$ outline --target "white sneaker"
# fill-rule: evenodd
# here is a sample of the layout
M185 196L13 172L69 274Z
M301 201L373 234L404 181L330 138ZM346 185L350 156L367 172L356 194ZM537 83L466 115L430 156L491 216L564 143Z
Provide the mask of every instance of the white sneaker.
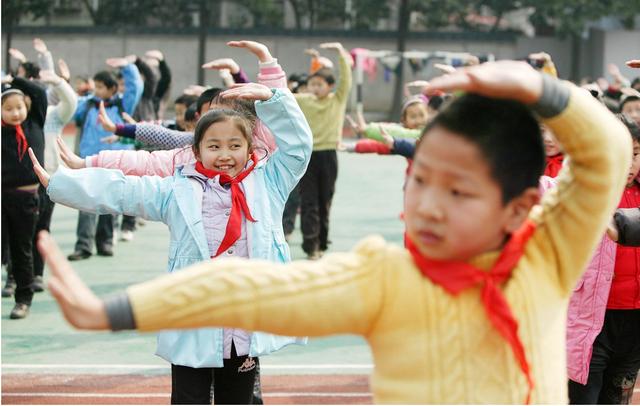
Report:
M129 230L122 230L120 236L120 241L123 241L128 242L133 240L134 236L133 232Z

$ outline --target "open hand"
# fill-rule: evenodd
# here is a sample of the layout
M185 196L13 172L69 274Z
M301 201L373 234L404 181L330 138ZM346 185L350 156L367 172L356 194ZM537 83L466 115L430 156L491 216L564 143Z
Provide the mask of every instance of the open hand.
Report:
M67 167L73 169L81 169L86 167L86 162L72 151L71 150L59 135L56 139L56 144L58 148L59 154L60 157Z
M15 48L9 48L9 52L10 56L19 61L22 63L28 62L26 57L22 52Z
M46 45L44 41L39 38L34 38L33 41L33 45L35 50L39 53L43 54L47 52L48 50Z
M636 59L634 60L630 60L625 63L628 67L635 68L640 68L640 59Z
M135 55L133 56L134 58L132 62L131 60L131 56L123 57L118 57L110 58L106 59L105 63L110 66L114 68L120 68L135 62Z
M158 61L162 61L164 58L163 53L159 50L150 50L145 53L146 58L155 59Z
M380 133L383 139L383 141L382 141L387 147L392 148L394 143L394 140L392 136L388 134L383 125L379 125L379 127Z
M41 231L38 236L37 246L51 273L48 285L50 292L57 302L66 320L77 329L104 330L109 328L109 323L104 304L86 285L77 275L53 239L47 231Z
M44 83L54 85L59 84L62 80L63 79L56 75L54 71L50 70L40 70L39 75L40 80Z
M240 48L244 48L255 55L258 58L259 62L264 63L273 61L273 58L267 46L259 42L253 41L243 40L241 41L231 41L227 42L228 46Z
M108 116L105 109L103 100L101 101L99 106L99 110L98 119L99 122L105 130L112 133L116 131L116 126L113 122Z
M321 49L330 49L335 50L339 52L344 51L344 49L341 43L339 42L327 42L319 45Z
M49 185L50 175L46 171L40 164L31 147L28 150L33 166L34 171L40 182L46 189Z
M131 116L126 112L124 110L121 114L122 117L125 122L129 124L137 124L137 121Z
M270 99L273 94L269 88L261 84L255 83L245 83L241 84L234 84L228 89L220 93L221 98L235 98L251 100L260 100L264 101Z
M476 93L489 97L516 100L526 104L532 104L539 100L542 93L542 75L525 62L513 61L486 62L485 64L459 69L450 74L434 78L424 90L428 95L438 90L449 92L460 90Z
M71 76L69 68L65 61L63 59L59 59L58 62L58 66L60 74L60 75L64 80L69 81Z
M237 74L240 70L239 66L233 59L229 58L221 58L206 63L202 65L202 68L205 69L219 70L226 69L233 74Z

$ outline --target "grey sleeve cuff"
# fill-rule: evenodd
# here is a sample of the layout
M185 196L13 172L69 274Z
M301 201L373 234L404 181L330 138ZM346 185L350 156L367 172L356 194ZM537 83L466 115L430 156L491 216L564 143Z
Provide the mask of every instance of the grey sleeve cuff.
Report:
M614 219L618 232L618 243L625 246L638 247L640 246L640 208L631 208L627 209L617 209L614 215Z
M131 330L136 328L136 326L128 296L126 293L121 293L105 299L105 306L110 325L112 331L127 330Z
M530 107L534 110L533 111L543 118L551 118L561 113L567 107L570 96L570 92L569 88L556 79L547 74L542 74L543 82L543 87L542 94L539 100Z

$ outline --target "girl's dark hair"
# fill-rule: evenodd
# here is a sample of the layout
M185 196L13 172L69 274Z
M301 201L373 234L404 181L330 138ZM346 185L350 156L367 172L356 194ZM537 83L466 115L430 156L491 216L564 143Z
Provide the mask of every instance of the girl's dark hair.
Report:
M640 143L640 126L636 123L634 119L633 119L626 114L619 113L621 114L616 114L616 117L626 126L629 131L633 140Z
M108 71L100 71L94 75L93 80L96 82L102 82L108 89L117 88L118 84L118 83L114 74Z
M504 205L531 187L537 187L545 165L545 153L539 124L531 112L524 104L514 101L489 98L474 94L465 94L446 105L424 129L421 139L427 137L433 128L440 127L452 132L477 146L490 168L491 177L500 185Z
M193 95L181 94L183 95L181 95L175 99L174 104L182 104L188 107L197 102L197 96Z
M198 155L199 151L199 146L206 132L210 126L218 122L231 121L242 134L248 143L248 151L251 152L253 148L252 123L243 113L229 109L215 109L209 111L200 117L196 125L194 133L193 149L195 154Z
M187 121L196 121L197 105L195 102L190 105L189 105L184 114L184 120Z
M37 79L39 76L40 68L38 64L28 61L26 62L20 64L20 65L25 71L25 77L28 79Z
M210 88L201 93L198 97L196 101L197 105L197 112L201 112L203 106L206 104L208 105L207 111L209 107L212 102L217 99L219 94L223 90L219 88Z
M321 78L327 82L327 84L331 86L331 85L335 84L335 77L331 69L329 68L322 68L307 77L307 82L311 80L312 78L317 77Z

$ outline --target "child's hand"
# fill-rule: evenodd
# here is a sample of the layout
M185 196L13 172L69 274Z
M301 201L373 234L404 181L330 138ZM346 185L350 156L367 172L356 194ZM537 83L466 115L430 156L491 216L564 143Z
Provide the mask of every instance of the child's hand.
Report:
M304 53L311 56L316 58L320 56L320 52L313 48L307 48L309 49L305 49Z
M56 142L58 149L60 157L67 167L71 169L81 169L86 167L86 163L84 159L81 158L73 152L71 150L60 136L56 137Z
M432 80L429 86L425 88L427 94L431 94L437 90L448 92L459 90L477 93L489 97L516 100L526 104L532 104L539 100L542 93L542 75L525 62L511 61L500 61L498 62L490 62L480 65L459 69L450 74L438 77Z
M345 115L345 117L348 123L353 130L356 134L361 135L363 134L366 128L366 122L364 122L364 118L359 116L361 115L359 114L356 116L358 117L358 121L354 120L350 115Z
M202 65L202 69L220 70L225 69L229 70L233 74L237 74L240 70L239 66L233 59L229 58L221 58L209 62Z
M64 80L69 81L71 76L69 68L65 61L63 59L59 59L58 62L58 66L60 74L60 75Z
M108 144L112 144L117 142L119 141L119 137L116 135L111 135L104 137L100 138L100 142Z
M22 52L17 49L13 48L9 48L9 52L10 56L22 63L28 62L26 57Z
M389 148L393 148L394 142L394 140L392 136L388 134L382 125L379 125L379 129L383 140L382 142Z
M125 122L129 124L137 124L137 121L131 116L126 112L123 111L121 114L122 117Z
M47 52L48 50L46 45L44 41L39 38L34 38L33 40L33 44L34 48L38 53L43 54Z
M159 50L150 50L145 53L146 58L155 59L158 61L162 61L164 58L163 53Z
M328 43L324 43L320 44L320 48L325 49L331 49L340 52L344 51L344 49L341 43L339 42L326 42Z
M2 77L1 82L3 84L8 84L12 83L13 79L13 77L11 74L7 74Z
M607 70L610 75L615 78L619 77L621 73L617 65L613 63L609 63L607 66Z
M636 59L634 60L630 60L625 63L628 67L635 68L640 68L640 59Z
M184 89L183 93L186 95L200 96L207 88L203 86L197 85L191 85Z
M608 224L606 232L608 236L612 241L617 242L619 239L619 234L616 223L614 218L612 217L609 224Z
M55 85L59 84L62 80L63 79L56 75L54 71L50 70L40 70L39 75L40 80L44 83L48 84Z
M49 185L50 175L46 171L40 164L31 147L28 150L33 166L34 171L40 182L46 189Z
M425 88L429 86L430 84L431 83L425 80L415 80L417 81L407 82L406 87L410 88L412 87L419 88L421 93L422 92L423 92Z
M126 57L118 57L110 58L106 59L105 63L110 66L114 68L120 68L135 62L136 58L136 56L134 55L130 55Z
M99 122L105 130L112 133L116 131L116 126L108 116L105 109L103 100L101 101L99 106L99 110L98 119Z
M452 73L455 72L456 68L451 65L445 64L438 63L434 64L434 67L439 70L446 74Z
M244 40L242 41L229 41L227 44L228 46L240 48L244 48L255 55L261 63L265 63L273 61L273 58L267 46L259 42L253 41Z
M70 324L79 329L104 330L109 328L109 323L104 304L82 281L74 271L51 236L45 230L39 233L37 245L39 251L49 267L51 274L48 285L51 293L58 303L65 318Z
M241 84L235 84L230 88L220 93L221 98L237 98L251 100L260 100L265 101L270 99L273 94L269 88L261 84L255 83L245 83Z

